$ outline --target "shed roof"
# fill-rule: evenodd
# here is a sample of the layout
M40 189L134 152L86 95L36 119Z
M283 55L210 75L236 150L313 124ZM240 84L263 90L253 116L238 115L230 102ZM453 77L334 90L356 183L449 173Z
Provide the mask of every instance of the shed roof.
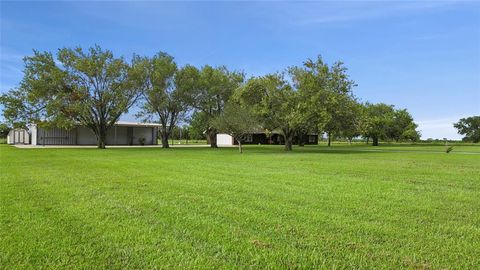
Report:
M140 127L161 127L162 125L158 123L152 123L138 122L122 121L118 121L113 125L115 126ZM37 124L31 124L28 126L37 126Z
M115 126L128 126L145 127L161 127L162 125L158 123L149 123L135 122L123 121L119 121L115 123Z

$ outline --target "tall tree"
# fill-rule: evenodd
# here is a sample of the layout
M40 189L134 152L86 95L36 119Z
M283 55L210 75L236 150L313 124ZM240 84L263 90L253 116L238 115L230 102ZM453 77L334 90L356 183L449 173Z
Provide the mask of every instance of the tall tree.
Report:
M414 142L419 141L421 136L421 134L417 129L418 125L415 123L413 122L407 126L403 131L401 137L402 140L408 140Z
M480 142L480 116L473 116L471 117L463 118L458 121L460 122L455 123L454 126L458 131L459 134L464 135L464 136L463 140L472 142L476 143Z
M196 79L189 77L189 72L192 67L188 66L178 70L173 57L163 52L161 52L151 58L143 57L134 57L134 63L141 68L142 74L141 76L144 83L142 91L142 110L136 115L148 119L155 115L162 126L160 132L161 139L163 148L168 148L169 144L168 140L173 130L179 121L183 119L192 101L191 81Z
M385 140L386 139L398 141L402 139L415 141L419 139L420 133L416 130L417 126L414 122L412 117L406 109L395 109L393 105L388 105L383 103L375 104L370 104L368 103L364 105L363 110L361 123L362 135L366 138L372 138L374 147L378 145L379 139Z
M387 139L389 130L393 122L393 117L395 112L393 106L382 103L377 104L373 104L367 103L364 107L364 112L362 118L362 132L363 136L367 138L371 138L373 142L373 146L379 146L379 139Z
M219 131L230 135L237 141L239 148L239 152L243 153L242 143L245 139L247 135L252 134L259 126L255 116L249 109L242 106L236 103L230 102L225 106L224 112L218 116L214 118L211 125Z
M303 144L302 138L309 132L317 132L317 133L323 129L327 120L326 99L327 101L327 90L329 79L329 66L324 62L320 56L315 60L309 59L303 63L303 65L299 67L295 66L288 69L288 73L295 92L297 92L298 100L296 119L298 120L297 127L297 134L299 138L299 145Z
M343 128L355 120L355 116L351 112L353 102L355 102L352 93L352 89L355 85L355 82L351 80L346 72L347 71L342 62L336 62L330 69L328 79L326 105L325 103L328 119L324 127L324 131L327 133L328 139L328 146L330 146L332 136L341 135Z
M216 148L217 146L216 139L217 131L210 121L220 115L223 111L226 103L232 95L235 89L241 86L244 80L244 75L241 73L228 71L224 66L215 68L207 65L202 68L199 72L198 77L195 81L194 86L194 100L193 105L197 111L199 111L204 124L204 129L207 134L211 147Z
M399 140L404 139L415 139L416 135L412 132L412 128L414 132L418 126L413 122L413 118L409 112L405 109L398 109L394 111L392 120L391 125L387 133L388 137L398 142Z
M98 148L105 148L107 132L115 123L135 102L139 96L140 82L137 68L126 63L123 58L116 58L109 50L103 50L98 46L84 50L80 47L72 49L66 48L58 50L56 62L51 53L34 51L34 55L25 59L24 77L19 88L10 91L2 97L2 102L8 113L3 116L11 121L38 122L42 121L46 125L53 125L65 128L69 128L75 125L82 125L87 127L96 135Z
M349 98L346 102L341 105L346 107L342 110L344 114L340 119L341 121L340 126L338 131L338 135L348 140L350 145L353 139L353 138L361 135L361 117L362 109L361 105L354 99Z
M298 129L304 122L304 115L301 110L299 93L295 91L285 78L283 74L271 74L262 77L252 78L248 81L244 87L239 90L238 97L242 103L250 107L261 122L262 127L269 130L280 130L285 142L285 151L292 151L293 139Z
M355 115L353 115L351 110L356 102L351 91L356 84L349 77L347 73L347 69L342 62L337 62L330 66L325 63L319 55L315 60L309 59L303 63L302 67L293 67L288 70L293 82L293 85L299 93L301 97L300 107L302 108L304 119L304 126L298 132L303 133L310 131L318 131L322 130L328 133L329 145L333 135L340 135L341 131L348 125L355 121Z

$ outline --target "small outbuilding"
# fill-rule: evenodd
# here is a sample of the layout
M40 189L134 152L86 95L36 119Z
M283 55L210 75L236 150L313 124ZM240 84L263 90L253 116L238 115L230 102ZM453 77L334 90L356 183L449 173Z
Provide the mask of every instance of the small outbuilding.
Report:
M30 144L30 135L28 131L25 129L18 128L10 130L7 136L7 144Z
M10 131L12 134L12 140L8 139L10 144L16 144L20 143L36 145L97 145L97 139L95 135L89 128L80 125L70 129L64 129L56 127L51 127L47 128L41 127L35 124L29 125L29 130L18 131L14 130ZM141 123L120 121L108 130L106 140L108 145L156 145L158 133L161 124L153 123Z

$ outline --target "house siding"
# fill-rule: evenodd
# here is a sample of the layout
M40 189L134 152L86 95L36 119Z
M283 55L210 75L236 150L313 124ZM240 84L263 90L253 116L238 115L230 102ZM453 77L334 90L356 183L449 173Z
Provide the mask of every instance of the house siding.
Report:
M90 129L80 126L69 130L58 128L43 128L37 127L35 133L32 133L32 136L35 136L35 142L39 145L97 145L97 140L96 136ZM107 131L106 141L107 145L140 145L141 138L145 139L145 145L154 145L158 143L156 139L158 131L158 127L118 126L114 126Z
M37 136L36 140L38 145L76 145L76 135L74 129L68 130L63 129L59 128L37 128Z
M241 144L268 144L281 145L285 144L284 137L279 134L272 134L269 139L266 135L267 134L259 133L255 133L257 134L252 134L252 139L251 141L247 141L243 140ZM314 145L318 144L318 135L314 134L310 134L308 135L304 135L301 137L304 141L305 145ZM300 140L299 139L300 137L296 136L292 139L294 144L298 144ZM234 144L238 146L238 141L234 139Z

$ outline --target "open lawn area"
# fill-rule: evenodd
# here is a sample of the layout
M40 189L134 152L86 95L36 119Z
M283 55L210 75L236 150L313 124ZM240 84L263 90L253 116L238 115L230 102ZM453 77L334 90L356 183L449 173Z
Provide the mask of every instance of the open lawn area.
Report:
M151 268L200 269L233 268L344 268L477 269L480 265L480 146L456 146L451 154L444 153L445 147L432 145L391 145L376 147L361 145L310 146L294 147L294 152L283 152L283 146L247 146L243 155L235 148L188 148L64 149L20 149L0 144L0 269L27 268L138 269Z

